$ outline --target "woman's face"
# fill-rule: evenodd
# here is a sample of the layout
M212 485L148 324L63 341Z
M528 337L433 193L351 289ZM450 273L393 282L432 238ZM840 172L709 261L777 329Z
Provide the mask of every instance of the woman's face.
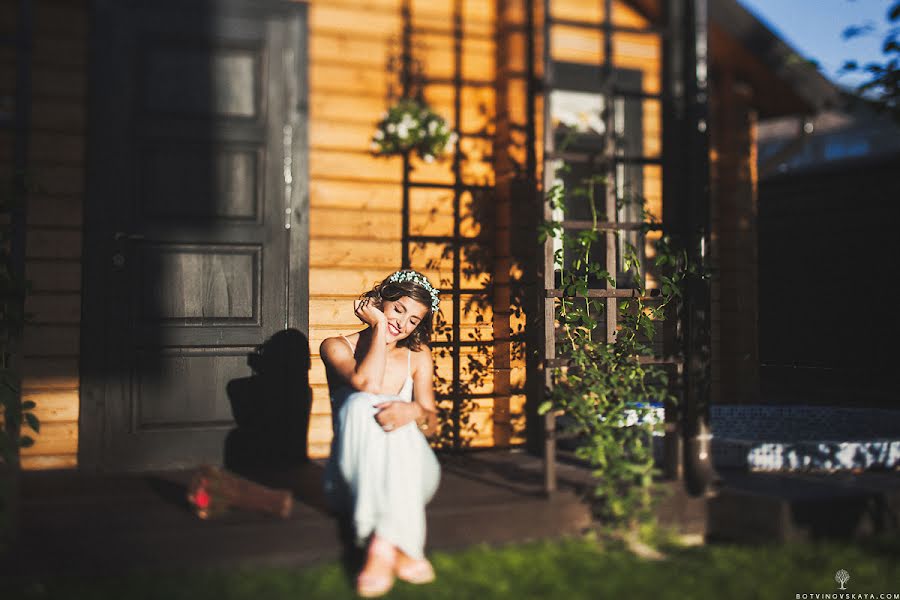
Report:
M382 308L387 320L388 327L387 336L387 342L398 341L409 336L428 313L428 307L408 296L404 296L396 300L383 300Z

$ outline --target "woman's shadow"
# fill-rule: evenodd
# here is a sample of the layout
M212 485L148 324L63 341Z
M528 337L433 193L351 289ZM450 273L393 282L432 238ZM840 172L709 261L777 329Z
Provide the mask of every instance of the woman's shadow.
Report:
M305 334L295 329L285 329L274 334L246 357L253 375L229 381L226 388L236 426L226 437L224 445L224 468L249 479L268 486L291 489L297 498L316 507L321 504L321 467L309 461L307 450L312 398L309 382L310 358L308 339Z
M361 564L364 554L352 543L355 538L351 516L346 512L329 505L323 491L323 467L308 460L307 447L312 399L309 377L311 362L307 337L295 328L276 333L248 355L248 364L253 372L251 376L230 381L227 390L236 426L225 439L224 458L225 468L248 479L268 486L291 490L296 500L336 518L340 542L343 547L342 561L349 574L355 572Z

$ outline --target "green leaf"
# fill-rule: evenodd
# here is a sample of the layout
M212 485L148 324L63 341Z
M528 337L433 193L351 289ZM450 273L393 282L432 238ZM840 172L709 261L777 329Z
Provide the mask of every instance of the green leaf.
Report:
M543 415L547 413L551 409L552 405L552 401L543 401L539 406L537 411L539 415Z
M40 433L40 423L36 415L29 412L24 415L25 420L29 427L36 433Z

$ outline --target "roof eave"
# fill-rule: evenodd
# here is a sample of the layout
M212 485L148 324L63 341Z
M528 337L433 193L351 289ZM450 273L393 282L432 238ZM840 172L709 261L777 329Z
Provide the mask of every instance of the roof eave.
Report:
M764 23L735 0L708 0L710 20L724 33L732 38L763 66L772 72L773 76L784 83L796 97L797 101L774 107L764 112L775 114L782 113L789 106L795 107L802 104L803 112L813 113L832 108L843 106L845 102L845 93L821 74L818 69L778 36ZM661 3L668 0L627 0L629 4L654 23L659 23L662 16ZM713 56L713 60L720 58Z
M726 34L730 35L773 72L776 77L789 84L795 94L808 105L811 113L843 105L843 95L840 89L821 74L814 64L805 59L787 43L776 35L762 22L735 0L710 0L709 5L710 17Z

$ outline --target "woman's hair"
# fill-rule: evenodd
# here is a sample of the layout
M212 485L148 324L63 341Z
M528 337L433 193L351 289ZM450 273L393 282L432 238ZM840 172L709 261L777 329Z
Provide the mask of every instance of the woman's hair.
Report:
M395 301L405 296L409 297L427 307L427 312L409 336L397 342L399 347L408 347L414 351L419 351L422 345L430 344L433 328L432 296L427 289L414 281L409 280L403 281L390 281L391 275L360 296L363 298L371 298L378 309L383 311L383 301Z

